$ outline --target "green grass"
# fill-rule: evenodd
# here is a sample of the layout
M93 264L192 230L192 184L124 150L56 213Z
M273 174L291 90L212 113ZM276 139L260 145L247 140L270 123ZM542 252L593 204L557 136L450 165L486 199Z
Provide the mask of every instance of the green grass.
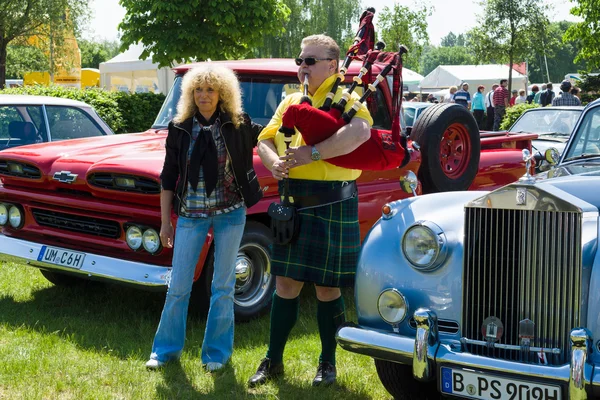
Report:
M192 317L188 320L187 341L180 362L168 364L164 370L157 372L146 371L144 365L148 358L164 300L164 293L155 293L109 284L94 284L68 288L52 286L36 269L0 255L0 399L268 399L340 399L349 400L390 398L378 379L372 359L338 349L338 383L333 388L311 388L320 350L320 343L316 321L316 304L313 288L307 286L302 295L300 319L291 334L284 357L286 372L283 378L256 389L248 389L246 381L254 372L265 353L269 327L268 315L245 324L236 324L234 353L231 361L224 370L214 374L207 373L201 368L200 355L205 322L203 318ZM345 295L350 320L356 320L352 295L349 290Z

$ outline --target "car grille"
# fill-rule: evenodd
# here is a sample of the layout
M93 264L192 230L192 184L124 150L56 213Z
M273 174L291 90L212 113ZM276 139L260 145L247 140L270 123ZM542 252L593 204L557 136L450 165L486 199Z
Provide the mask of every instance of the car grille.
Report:
M582 214L575 212L539 211L535 210L512 210L466 207L465 212L465 246L463 286L463 321L462 336L468 339L483 340L482 326L486 318L494 316L501 320L504 330L499 343L520 346L519 322L527 318L535 323L534 338L529 345L537 347L560 349L560 354L545 353L545 359L534 352L469 345L468 350L475 354L516 361L554 365L567 364L570 351L570 330L580 325L580 303L582 260L581 250Z
M63 230L77 232L95 236L110 238L120 238L121 230L119 223L115 221L106 220L81 216L34 208L32 211L34 218L38 225Z
M441 319L437 319L438 326L438 330L440 333L455 334L459 332L459 325L456 321ZM412 316L409 320L409 326L414 329L417 329L417 323Z
M90 185L106 189L147 194L159 194L161 190L160 184L158 182L148 178L138 176L109 173L93 173L88 178L88 182ZM129 182L128 186L119 183L120 180Z
M34 166L24 163L14 161L0 160L0 175L4 175L27 178L34 179L41 179L41 173L40 169Z

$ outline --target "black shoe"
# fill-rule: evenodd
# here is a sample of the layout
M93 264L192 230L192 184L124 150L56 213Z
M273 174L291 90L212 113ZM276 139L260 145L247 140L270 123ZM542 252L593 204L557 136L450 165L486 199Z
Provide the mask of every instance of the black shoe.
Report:
M336 380L336 367L328 362L323 362L318 365L317 373L312 383L313 386L325 385L329 385L333 384Z
M275 378L283 374L284 370L283 363L273 364L269 358L264 358L261 362L258 368L256 373L250 378L247 385L251 388L262 385L268 380Z

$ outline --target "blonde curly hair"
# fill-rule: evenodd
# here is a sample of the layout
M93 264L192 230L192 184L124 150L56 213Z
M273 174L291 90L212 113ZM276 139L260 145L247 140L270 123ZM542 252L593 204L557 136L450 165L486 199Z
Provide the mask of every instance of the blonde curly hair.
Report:
M219 92L219 103L220 111L227 113L231 118L236 129L243 122L241 91L240 85L236 75L232 70L224 66L210 62L206 62L189 70L185 75L182 81L181 97L177 105L177 113L173 120L175 123L181 123L194 115L198 110L194 98L194 92L197 87L205 84L210 86Z

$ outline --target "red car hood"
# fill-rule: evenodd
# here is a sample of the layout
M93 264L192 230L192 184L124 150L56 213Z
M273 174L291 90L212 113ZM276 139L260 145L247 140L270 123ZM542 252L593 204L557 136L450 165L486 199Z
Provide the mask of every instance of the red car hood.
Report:
M29 188L38 187L48 190L66 189L92 192L100 197L115 197L115 191L109 191L103 195L95 192L94 188L88 187L86 180L89 175L96 172L113 173L120 173L148 178L158 182L164 159L164 145L166 137L166 131L156 131L152 130L142 133L126 134L44 143L0 151L0 163L10 161L28 164L39 168L42 177L38 179L11 177L2 176L2 180L5 186L25 186ZM67 171L78 176L73 183L66 183L53 179L54 173Z

